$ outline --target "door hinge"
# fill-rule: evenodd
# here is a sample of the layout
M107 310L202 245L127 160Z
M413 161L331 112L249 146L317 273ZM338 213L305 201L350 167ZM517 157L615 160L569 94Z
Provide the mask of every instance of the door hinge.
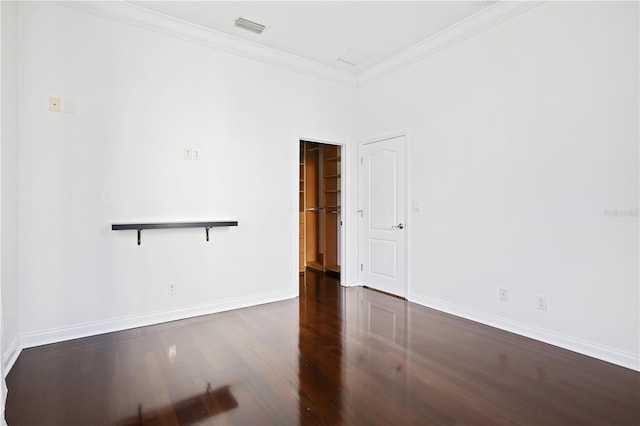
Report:
M360 164L363 164L363 157L361 157L360 160Z
M360 270L363 271L363 264L360 265Z

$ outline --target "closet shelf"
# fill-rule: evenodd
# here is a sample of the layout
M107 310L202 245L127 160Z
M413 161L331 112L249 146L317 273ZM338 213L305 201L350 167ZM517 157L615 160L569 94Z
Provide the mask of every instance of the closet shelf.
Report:
M340 265L329 265L325 267L325 269L333 272L340 273L341 271Z
M138 238L137 243L139 246L141 243L141 231L145 229L164 229L187 228L205 228L206 234L206 241L209 241L209 229L213 227L225 227L238 226L238 221L203 221L201 222L172 222L150 223L138 223L116 224L112 224L112 230L116 231L121 230L136 230Z

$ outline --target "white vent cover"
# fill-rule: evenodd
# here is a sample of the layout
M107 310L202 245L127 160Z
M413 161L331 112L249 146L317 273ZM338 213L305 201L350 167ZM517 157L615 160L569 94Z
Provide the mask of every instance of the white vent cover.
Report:
M235 26L255 33L260 34L265 30L266 26L240 17L235 20Z

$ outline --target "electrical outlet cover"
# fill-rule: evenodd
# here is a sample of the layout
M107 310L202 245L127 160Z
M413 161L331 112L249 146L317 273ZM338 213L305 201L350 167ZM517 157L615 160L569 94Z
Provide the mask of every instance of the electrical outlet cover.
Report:
M543 310L546 311L547 309L547 300L545 296L540 295L538 296L537 297L537 304L536 308L539 310Z

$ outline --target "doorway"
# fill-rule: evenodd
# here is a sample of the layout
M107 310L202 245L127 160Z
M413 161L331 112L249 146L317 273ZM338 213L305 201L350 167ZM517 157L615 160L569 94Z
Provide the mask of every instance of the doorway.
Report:
M300 140L299 152L300 156L299 192L300 196L299 201L299 271L303 272L308 268L316 271L327 272L339 275L341 271L342 213L342 146L305 140Z
M361 199L359 225L360 282L372 288L405 298L407 294L406 281L406 204L405 136L400 136L360 145L360 189Z

